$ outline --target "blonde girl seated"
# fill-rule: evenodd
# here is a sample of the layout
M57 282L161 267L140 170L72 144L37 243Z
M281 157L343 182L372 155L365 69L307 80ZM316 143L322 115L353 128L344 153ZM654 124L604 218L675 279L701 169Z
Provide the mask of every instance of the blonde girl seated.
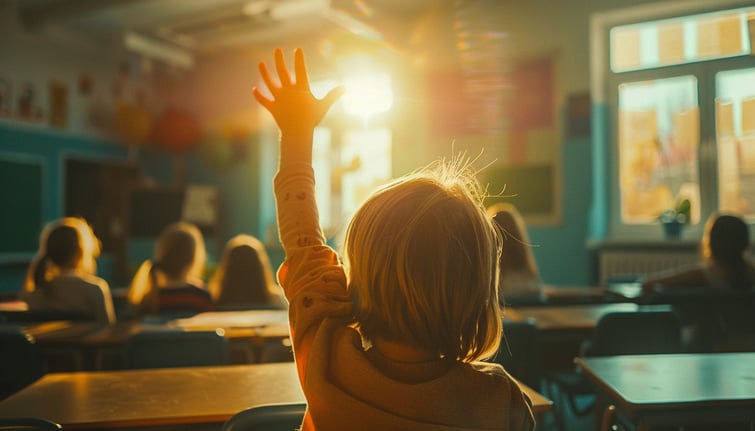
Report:
M496 353L502 331L497 291L498 257L501 239L481 205L480 189L464 165L439 165L396 180L373 194L355 213L345 237L345 268L334 250L327 246L318 220L312 164L313 130L342 92L337 88L320 100L311 94L302 50L296 50L293 77L288 70L281 49L275 50L275 67L280 83L274 81L265 62L260 63L260 74L272 97L267 97L255 88L254 97L272 114L280 129L280 167L274 181L280 237L287 257L277 274L289 303L290 326L298 374L308 403L302 430L529 430L535 427L529 403L517 384L500 365L481 361Z
M50 223L44 227L40 235L40 244L38 252L29 267L20 298L26 302L31 311L64 311L79 312L99 321L112 322L116 320L110 289L106 281L96 276L96 259L100 253L100 243L90 226L83 218L67 217Z
M210 292L217 307L264 307L285 308L285 301L279 294L280 288L275 281L269 259L264 246L261 241L251 235L241 234L232 238L227 242L219 265L208 285Z
M155 246L154 259L145 261L140 267L134 277L128 293L129 303L139 312L143 314L170 313L183 313L190 314L214 309L209 291L205 288L202 276L206 260L206 250L201 232L194 224L179 222L168 226L162 231Z
M534 256L532 252L525 222L515 205L505 202L501 202L489 207L487 211L501 231L504 241L503 249L500 258L499 301L510 304L539 302L545 299L543 292L543 285Z

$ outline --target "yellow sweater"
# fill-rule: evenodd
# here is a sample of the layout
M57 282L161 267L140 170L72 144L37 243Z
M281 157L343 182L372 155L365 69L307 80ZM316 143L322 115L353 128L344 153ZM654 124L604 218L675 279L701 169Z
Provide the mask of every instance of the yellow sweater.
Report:
M372 350L366 350L358 333L348 326L352 319L352 302L346 290L346 276L336 253L325 245L325 239L320 229L314 191L314 176L312 168L305 164L287 166L279 171L275 179L275 188L280 236L287 257L277 274L290 305L289 315L294 352L299 376L308 405L303 426L303 431L372 430L534 430L534 420L528 400L516 384L500 365L481 362L468 364L440 359L429 363L397 363L383 357L377 358Z

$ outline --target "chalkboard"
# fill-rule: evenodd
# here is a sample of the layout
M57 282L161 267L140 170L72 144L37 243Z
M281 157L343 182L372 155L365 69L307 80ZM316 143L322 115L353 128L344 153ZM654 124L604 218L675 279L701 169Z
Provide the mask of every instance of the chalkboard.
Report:
M556 197L553 166L548 164L540 165L520 165L492 166L483 172L484 176L482 180L483 185L487 184L489 194L496 194L502 192L501 196L494 196L487 198L484 203L487 207L497 202L506 201L514 204L523 216L552 216L556 210Z
M41 160L8 157L0 154L0 202L2 206L0 213L0 260L12 260L16 258L28 258L37 251L39 234L42 227L43 214L44 178L45 169Z

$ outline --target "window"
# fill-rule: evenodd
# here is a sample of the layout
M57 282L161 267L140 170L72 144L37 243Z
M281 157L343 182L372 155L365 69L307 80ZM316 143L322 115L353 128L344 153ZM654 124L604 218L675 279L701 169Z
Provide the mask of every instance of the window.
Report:
M755 221L755 58L751 39L755 36L755 6L696 14L686 9L671 17L651 16L662 9L640 8L599 17L606 54L600 62L603 73L596 82L603 80L612 125L606 138L607 172L611 178L605 190L607 216L607 235L612 238L650 238L659 236L658 216L684 198L689 199L692 205L690 237L700 237L703 223L711 212L720 210L739 213Z
M699 220L700 197L698 176L699 118L697 80L693 75L648 81L627 83L619 85L619 116L618 123L620 171L621 215L623 223L643 223L654 222L663 211L673 207L675 202L685 198L690 200L693 209L692 222L696 224Z
M718 161L718 205L721 210L745 215L749 219L755 219L755 68L718 72L716 76L715 120Z

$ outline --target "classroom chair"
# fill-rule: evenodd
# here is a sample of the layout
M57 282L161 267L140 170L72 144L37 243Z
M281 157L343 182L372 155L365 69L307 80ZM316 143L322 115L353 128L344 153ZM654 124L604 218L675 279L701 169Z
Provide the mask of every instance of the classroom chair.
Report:
M678 315L672 311L640 311L636 312L619 312L609 313L601 317L596 326L591 337L584 342L581 351L581 356L604 356L679 353L683 351L682 344L681 323ZM577 401L578 396L595 395L591 383L578 371L567 373L556 373L547 377L548 384L558 388L555 394L566 400L558 404L557 413L559 428L563 430L565 418L564 404L568 405L571 412L578 417L590 414L594 409L596 403L590 402L581 405Z
M123 357L124 368L135 369L225 365L229 364L229 349L227 339L213 331L154 330L145 330L129 337L124 346Z
M539 391L542 375L542 368L541 361L542 355L538 338L538 331L532 320L522 322L503 322L503 335L499 349L493 360L502 365L512 376L534 389Z
M45 371L43 358L33 338L17 326L1 326L0 331L0 365L0 399L3 399L28 385L44 375Z
M55 422L46 419L38 418L0 418L0 431L54 431L63 429L61 425Z
M242 411L236 414L226 421L220 431L293 431L298 430L301 426L306 408L306 404L302 403L292 403L288 404L275 404L256 406Z

